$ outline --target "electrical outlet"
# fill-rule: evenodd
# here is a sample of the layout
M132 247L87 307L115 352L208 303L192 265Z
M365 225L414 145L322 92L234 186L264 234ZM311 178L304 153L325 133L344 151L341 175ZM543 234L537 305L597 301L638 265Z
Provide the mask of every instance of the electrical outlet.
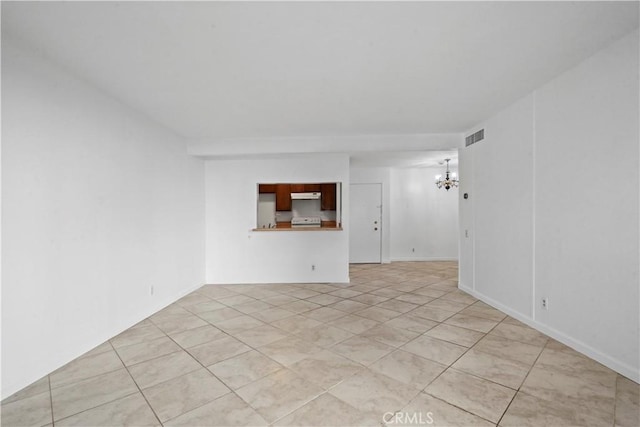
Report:
M415 252L415 248L412 248L412 252Z
M152 284L150 287L150 295L154 295L154 287Z
M315 265L311 265L311 270L314 271L315 271L316 267Z
M465 229L465 238L468 238L469 236L468 229Z
M549 301L548 297L543 297L541 301L542 303L542 308L546 310L548 310L549 305Z

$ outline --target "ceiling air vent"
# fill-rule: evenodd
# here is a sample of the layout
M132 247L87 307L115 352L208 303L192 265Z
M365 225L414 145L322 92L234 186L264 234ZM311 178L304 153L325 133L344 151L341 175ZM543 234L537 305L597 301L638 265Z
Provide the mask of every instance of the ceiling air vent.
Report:
M467 147L475 143L484 139L484 129L481 129L473 134L466 137L465 142L466 140L466 145Z

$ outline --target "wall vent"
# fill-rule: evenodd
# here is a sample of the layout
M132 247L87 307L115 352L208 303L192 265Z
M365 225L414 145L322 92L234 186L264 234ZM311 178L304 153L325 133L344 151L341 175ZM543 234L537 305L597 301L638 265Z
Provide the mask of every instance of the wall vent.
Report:
M481 129L473 134L468 136L465 138L466 144L467 147L475 143L484 139L484 129Z

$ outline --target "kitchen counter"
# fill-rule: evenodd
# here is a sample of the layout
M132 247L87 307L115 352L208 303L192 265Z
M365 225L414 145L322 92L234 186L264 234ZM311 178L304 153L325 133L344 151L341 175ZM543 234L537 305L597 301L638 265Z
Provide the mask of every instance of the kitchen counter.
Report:
M276 223L276 228L256 228L252 231L266 231L264 232L273 231L313 231L341 231L343 228L337 225L336 221L322 221L321 227L292 227L291 222L280 222Z

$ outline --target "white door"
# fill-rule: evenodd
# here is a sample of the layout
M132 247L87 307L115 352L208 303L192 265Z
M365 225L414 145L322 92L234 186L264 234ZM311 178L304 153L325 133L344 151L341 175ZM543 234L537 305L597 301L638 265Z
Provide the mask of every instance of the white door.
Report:
M349 237L350 247L350 263L381 263L381 244L382 228L381 219L382 197L382 184L351 184L350 189L350 219L349 223L350 233Z

